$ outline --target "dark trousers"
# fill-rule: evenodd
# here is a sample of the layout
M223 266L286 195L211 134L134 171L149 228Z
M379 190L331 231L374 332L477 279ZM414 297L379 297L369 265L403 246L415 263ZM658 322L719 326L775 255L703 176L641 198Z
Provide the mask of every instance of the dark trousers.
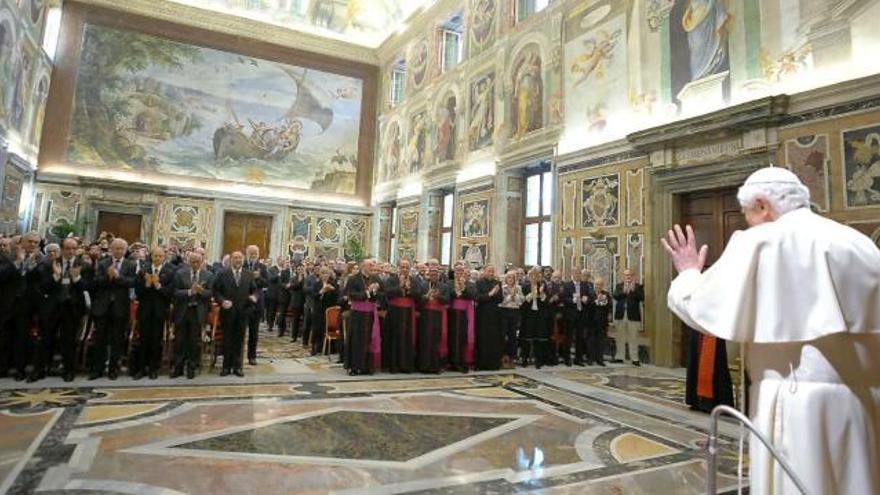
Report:
M583 313L575 307L566 307L564 311L564 340L560 354L563 360L568 364L571 362L571 349L574 344L576 348L575 353L575 360L580 361L581 357L580 346L581 346L583 327Z
M34 312L30 303L23 298L17 298L15 307L13 308L14 314L12 320L12 364L20 374L24 372L31 354L31 349L33 340L32 333L34 318Z
M108 370L119 371L119 361L123 352L129 325L129 316L127 312L121 315L116 315L111 312L95 318L94 342L89 361L90 370L94 373L103 373L105 362L108 362ZM109 362L108 359L108 347L109 349Z
M257 349L259 333L259 326L261 318L261 313L258 309L247 318L248 334L248 339L247 354L249 360L255 360L257 355Z
M220 316L223 332L223 370L236 370L242 368L242 350L244 329L249 320L248 316L239 311Z
M312 321L314 318L314 303L312 302L311 304L307 303L304 307L303 320L302 326L303 344L304 346L308 346L310 342L311 334Z
M200 342L202 328L199 322L197 307L191 306L187 308L182 324L175 327L175 367L178 371L182 370L185 365L193 369L197 368L200 362L201 354L201 340Z
M274 328L276 319L276 313L279 307L279 303L278 299L266 299L265 303L266 317L267 326L270 331Z
M4 314L0 316L0 376L8 374L10 368L14 362L15 352L14 345L16 338L16 320L13 314Z
M600 364L604 363L604 348L607 337L607 324L603 325L599 324L592 324L587 330L588 345L587 346L587 356L588 361Z
M290 312L290 331L292 340L296 340L300 337L301 331L301 324L302 308L291 307L289 310ZM286 326L286 322L287 318L286 317L283 324Z
M141 365L143 369L148 369L151 371L157 371L161 368L162 348L162 344L164 333L164 320L154 316L144 317L139 319Z
M511 361L515 360L517 356L517 336L519 332L521 320L521 309L502 308L501 315L502 334L505 338L505 353Z

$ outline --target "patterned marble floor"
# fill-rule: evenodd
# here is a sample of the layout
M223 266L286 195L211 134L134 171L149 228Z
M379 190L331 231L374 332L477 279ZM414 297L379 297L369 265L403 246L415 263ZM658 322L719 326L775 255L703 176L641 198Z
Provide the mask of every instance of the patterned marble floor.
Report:
M708 418L678 405L683 381L679 372L648 367L518 369L501 373L375 376L367 380L347 377L326 357L287 359L275 356L281 371L264 354L263 363L252 369L246 381L203 375L193 381L160 381L74 382L75 388L48 381L26 389L6 379L0 383L0 493L134 493L138 494L297 493L379 494L384 493L457 493L705 494L706 466L703 453ZM738 429L726 423L722 428L725 447L719 483L723 493L735 492Z

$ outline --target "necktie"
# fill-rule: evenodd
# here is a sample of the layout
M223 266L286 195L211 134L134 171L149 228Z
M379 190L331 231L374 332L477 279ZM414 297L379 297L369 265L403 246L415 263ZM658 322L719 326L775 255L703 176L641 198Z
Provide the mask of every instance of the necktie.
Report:
M236 270L234 274L235 282L236 286L240 285L239 284L240 278L240 270Z

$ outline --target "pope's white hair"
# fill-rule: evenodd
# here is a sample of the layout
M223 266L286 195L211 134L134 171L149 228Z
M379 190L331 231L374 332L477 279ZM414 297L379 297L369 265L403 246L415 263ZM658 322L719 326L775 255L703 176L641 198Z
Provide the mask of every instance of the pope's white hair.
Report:
M810 190L802 184L796 176L788 170L776 167L769 167L761 170L752 175L738 191L737 198L741 206L745 208L753 207L758 198L762 198L769 202L770 206L780 215L802 208L810 206Z

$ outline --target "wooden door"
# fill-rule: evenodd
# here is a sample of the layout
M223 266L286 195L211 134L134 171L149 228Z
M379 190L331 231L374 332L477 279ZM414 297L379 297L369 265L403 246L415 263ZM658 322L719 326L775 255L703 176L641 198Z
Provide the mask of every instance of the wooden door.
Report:
M115 237L121 238L125 240L130 244L136 242L141 241L141 235L142 215L136 214L119 213L104 211L99 211L96 229L96 234L100 235L101 232L106 232L111 234Z
M224 220L223 242L223 254L229 254L235 251L244 251L248 245L256 245L260 250L260 258L268 258L271 236L272 224L273 220L271 216L255 215L236 212L226 212Z
M748 227L736 196L737 188L709 191L704 191L688 194L681 197L681 225L691 225L694 229L698 246L709 245L709 250L706 269L712 265L720 256L733 233L738 230L743 230ZM680 364L686 367L688 343L693 330L683 325L680 346Z

